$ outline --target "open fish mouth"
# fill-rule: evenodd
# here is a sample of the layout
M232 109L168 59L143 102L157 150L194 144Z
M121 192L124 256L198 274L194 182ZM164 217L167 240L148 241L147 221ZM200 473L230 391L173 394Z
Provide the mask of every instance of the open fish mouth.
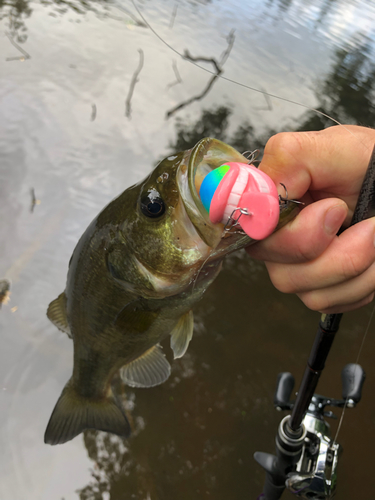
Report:
M180 165L177 176L178 187L186 210L189 217L203 241L212 248L216 247L220 241L223 231L223 224L213 224L199 196L200 187L206 175L213 170L228 162L233 162L248 163L247 159L233 148L221 141L211 138L205 138L200 141L189 151L187 151L185 156Z

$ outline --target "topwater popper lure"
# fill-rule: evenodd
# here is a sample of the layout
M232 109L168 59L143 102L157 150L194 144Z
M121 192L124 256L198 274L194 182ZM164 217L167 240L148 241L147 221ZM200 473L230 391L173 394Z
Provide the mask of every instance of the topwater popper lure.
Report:
M255 240L261 240L272 234L278 224L280 211L280 199L275 184L269 176L252 165L236 162L229 162L212 171L204 178L199 192L202 203L209 214L212 223L224 223L227 231L238 224L248 236Z

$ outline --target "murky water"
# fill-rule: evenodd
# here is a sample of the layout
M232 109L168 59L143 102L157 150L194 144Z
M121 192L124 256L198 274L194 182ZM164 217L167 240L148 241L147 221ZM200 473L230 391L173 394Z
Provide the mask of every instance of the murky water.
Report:
M135 431L128 443L112 435L90 431L63 446L49 447L42 442L49 415L72 369L72 342L49 322L45 314L48 303L64 289L69 258L80 235L99 210L120 192L146 175L162 156L187 147L206 135L224 139L241 150L262 146L273 131L317 128L327 125L326 120L299 106L267 96L223 79L215 79L206 94L212 75L178 56L146 26L131 2L16 2L0 3L0 277L12 280L11 301L0 309L1 341L0 448L0 500L97 500L252 499L261 492L264 475L251 456L256 450L273 451L274 436L280 417L272 403L275 381L279 371L292 371L299 381L313 339L319 315L307 310L295 296L286 296L274 290L262 265L241 254L229 257L222 272L195 310L196 332L185 357L173 363L172 377L162 386L147 390L125 389ZM166 1L136 2L141 12L161 38L182 54L188 50L191 57L215 59L226 78L324 111L345 122L375 126L375 109L373 105L375 3L367 1ZM373 324L360 360L367 373L363 399L357 409L347 412L339 440L344 447L339 473L338 499L374 498L372 443L375 438L374 368L375 340ZM346 363L355 361L371 308L346 314L318 390L331 397L341 397L340 370ZM132 80L143 54L143 64L131 95ZM215 74L214 62L197 62ZM32 205L31 189L37 201Z

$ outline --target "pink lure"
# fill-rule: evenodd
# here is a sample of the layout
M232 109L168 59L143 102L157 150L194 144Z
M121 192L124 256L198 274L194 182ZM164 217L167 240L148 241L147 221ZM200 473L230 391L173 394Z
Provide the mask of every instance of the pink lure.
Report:
M279 218L279 200L276 186L269 176L253 166L236 162L230 162L209 173L202 182L200 193L201 199L209 214L210 220L214 223L221 223L226 224L229 218L237 219L240 214L239 207L248 213L242 213L238 222L247 235L256 240L260 240L269 236L276 228Z

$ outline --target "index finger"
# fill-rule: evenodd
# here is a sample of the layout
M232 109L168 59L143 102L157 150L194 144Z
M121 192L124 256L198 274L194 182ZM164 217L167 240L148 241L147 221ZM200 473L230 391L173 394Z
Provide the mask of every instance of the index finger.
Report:
M276 134L267 143L262 161L259 168L268 174L279 187L280 182L286 185L289 198L301 199L308 192L307 203L329 197L337 197L345 201L350 208L354 208L375 140L375 130L362 127L345 125L332 127L318 132L291 132ZM279 194L284 194L282 188Z

